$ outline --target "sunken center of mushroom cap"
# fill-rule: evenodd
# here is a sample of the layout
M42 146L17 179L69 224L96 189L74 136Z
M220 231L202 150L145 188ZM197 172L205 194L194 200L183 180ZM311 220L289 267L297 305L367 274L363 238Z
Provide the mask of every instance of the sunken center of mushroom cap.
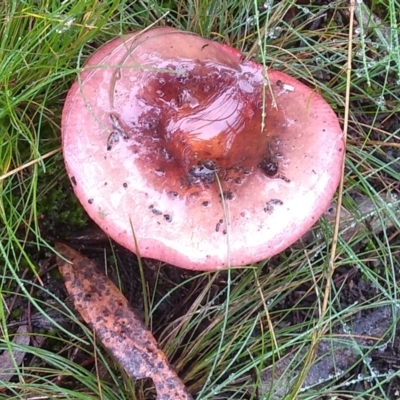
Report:
M237 68L209 61L190 60L168 61L159 62L162 68L144 68L141 73L134 97L135 105L135 116L124 130L134 152L138 154L144 169L164 178L164 186L177 193L195 187L208 187L216 182L216 173L224 182L244 183L247 177L259 168L263 169L267 175L271 172L265 166L269 161L269 143L271 139L266 129L262 129L262 97L263 84L260 74L255 74L251 67L237 64Z

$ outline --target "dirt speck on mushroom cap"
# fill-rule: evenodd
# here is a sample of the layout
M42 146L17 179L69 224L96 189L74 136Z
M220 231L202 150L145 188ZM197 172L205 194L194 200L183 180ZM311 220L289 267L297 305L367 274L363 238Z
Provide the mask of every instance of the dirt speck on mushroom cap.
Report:
M170 28L157 28L147 32L131 34L107 43L89 59L80 77L70 90L64 107L62 124L64 156L68 174L75 179L74 191L91 217L115 240L136 253L134 234L141 256L154 258L188 269L206 270L251 263L278 253L295 241L315 223L328 205L339 181L340 167L344 152L342 133L335 114L327 103L311 89L286 74L270 70L265 78L261 66L252 62L242 63L240 53L230 47Z

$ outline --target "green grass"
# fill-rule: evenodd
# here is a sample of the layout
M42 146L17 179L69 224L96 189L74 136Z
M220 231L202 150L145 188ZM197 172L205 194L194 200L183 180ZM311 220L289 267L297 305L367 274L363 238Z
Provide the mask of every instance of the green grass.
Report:
M143 296L145 316L164 350L197 399L256 399L255 387L262 387L262 371L281 357L311 345L359 312L384 306L399 309L400 225L399 188L400 174L400 97L399 2L395 0L365 2L356 12L355 34L350 53L353 59L350 81L347 72L349 45L349 18L347 2L333 0L328 6L299 4L291 0L275 1L215 0L193 1L109 1L5 0L0 3L0 201L1 329L0 350L9 351L17 346L12 343L17 312L23 313L28 303L32 313L38 312L54 328L44 331L45 341L43 347L27 346L25 363L21 366L14 365L17 378L0 384L0 396L7 398L28 398L32 396L63 396L80 399L133 399L150 392L148 385L133 384L94 340L92 334L64 303L62 294L52 292L48 278L46 261L52 255L51 238L59 227L73 231L87 222L85 215L72 194L64 169L60 148L60 116L65 96L87 56L108 39L153 24L175 26L236 47L248 58L285 72L314 87L332 106L347 129L348 142L342 190L337 195L352 216L356 230L344 240L342 235L351 228L341 223L336 234L334 225L323 218L318 222L314 238L307 243L294 246L273 259L248 267L224 272L195 275L182 285L162 293L161 300L156 301L156 290ZM302 355L302 373L287 398L316 399L321 395L333 396L345 393L353 398L391 398L386 383L394 378L393 373L375 373L366 355L358 370L365 378L343 372L337 381L326 381L319 390L299 391L307 369L316 362L311 351ZM154 317L175 291L186 290L191 300L183 317L158 320ZM370 216L362 215L354 198L354 193L364 196L373 206L375 222L371 230ZM350 392L345 380L362 382L365 393ZM394 316L388 330L389 341L397 336ZM356 287L365 288L361 294L351 296L352 278ZM82 366L83 359L95 356L96 363L88 367ZM325 18L315 29L309 29L321 17ZM73 332L60 322L71 321ZM50 310L63 316L59 321ZM332 248L332 239L338 239L337 246ZM370 351L354 346L363 354ZM371 19L371 10L380 20ZM294 368L295 360L286 368Z

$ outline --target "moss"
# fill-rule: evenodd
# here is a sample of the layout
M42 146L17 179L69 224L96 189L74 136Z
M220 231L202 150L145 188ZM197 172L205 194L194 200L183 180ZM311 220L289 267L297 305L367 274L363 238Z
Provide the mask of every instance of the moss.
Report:
M80 228L87 223L88 218L86 213L74 194L69 180L65 173L63 159L59 156L56 163L45 172L41 171L38 177L38 191L37 212L40 217L41 225L45 227L48 233L59 235L61 230L65 234L69 234L78 228Z

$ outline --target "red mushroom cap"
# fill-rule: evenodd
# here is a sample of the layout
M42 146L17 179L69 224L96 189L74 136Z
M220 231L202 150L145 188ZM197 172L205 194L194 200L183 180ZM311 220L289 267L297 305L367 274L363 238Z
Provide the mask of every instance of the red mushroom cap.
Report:
M114 39L97 50L88 60L77 81L68 93L62 116L62 132L64 159L75 193L92 219L112 238L135 253L188 269L209 270L252 263L277 254L302 236L317 220L326 209L338 185L344 150L343 136L336 116L328 104L313 90L286 74L270 70L263 75L263 67L253 62L243 62L241 53L231 47L207 40L196 35L171 28L155 28Z

